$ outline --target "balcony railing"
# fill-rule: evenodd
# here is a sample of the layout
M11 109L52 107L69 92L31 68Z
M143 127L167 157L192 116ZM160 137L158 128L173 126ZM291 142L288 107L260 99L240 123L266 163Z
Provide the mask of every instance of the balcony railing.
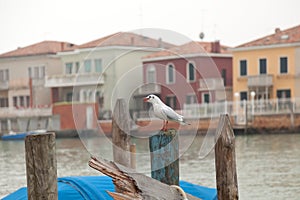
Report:
M47 107L35 108L16 108L12 107L0 108L0 118L7 118L24 117L36 117L47 116L51 116L52 114L52 110L51 106L45 106Z
M199 79L199 89L200 91L207 90L215 90L224 88L224 82L222 78L207 78L205 79Z
M47 76L45 79L45 86L48 87L59 87L72 86L91 85L95 85L104 84L104 79L102 75L98 73L90 73L88 74L67 74L61 75Z
M0 81L0 90L7 90L9 87L8 81Z
M153 83L148 83L150 84L146 84L139 88L138 90L138 94L141 95L155 94L159 94L161 91L161 86L157 84Z
M25 89L29 88L29 78L20 78L18 79L10 80L8 84L9 88L12 89Z
M260 75L256 76L248 76L248 87L265 87L272 86L273 84L273 76L271 75Z

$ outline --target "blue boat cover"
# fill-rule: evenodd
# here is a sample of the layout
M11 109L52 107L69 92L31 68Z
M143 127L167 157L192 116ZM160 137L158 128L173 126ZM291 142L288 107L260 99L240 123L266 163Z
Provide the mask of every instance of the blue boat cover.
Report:
M112 200L112 197L109 196L106 191L115 191L114 186L110 177L104 176L78 176L74 177L66 177L58 178L58 199L63 200L98 200L96 199L105 200ZM184 181L180 181L180 187L187 193L204 200L217 200L217 191L213 188L209 188L189 183ZM27 200L27 189L28 188L24 187L3 198L3 200Z

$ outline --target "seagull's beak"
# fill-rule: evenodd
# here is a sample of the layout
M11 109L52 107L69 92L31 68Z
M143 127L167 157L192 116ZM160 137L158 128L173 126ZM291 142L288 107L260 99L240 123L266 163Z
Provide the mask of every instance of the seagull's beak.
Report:
M148 102L149 99L146 97L144 98L143 99L144 102Z

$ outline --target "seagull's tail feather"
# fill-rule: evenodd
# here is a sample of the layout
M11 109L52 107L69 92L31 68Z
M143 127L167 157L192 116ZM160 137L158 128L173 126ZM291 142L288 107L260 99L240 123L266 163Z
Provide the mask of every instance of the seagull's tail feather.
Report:
M186 122L182 117L180 120L180 124L183 125L191 125L191 124Z

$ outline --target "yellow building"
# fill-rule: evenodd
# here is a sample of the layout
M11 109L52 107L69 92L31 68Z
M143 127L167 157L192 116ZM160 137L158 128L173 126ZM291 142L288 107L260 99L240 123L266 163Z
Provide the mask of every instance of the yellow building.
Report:
M284 30L277 28L275 29L275 33L264 37L241 45L233 49L233 92L235 100L265 99L288 98L300 97L300 24L298 26Z

